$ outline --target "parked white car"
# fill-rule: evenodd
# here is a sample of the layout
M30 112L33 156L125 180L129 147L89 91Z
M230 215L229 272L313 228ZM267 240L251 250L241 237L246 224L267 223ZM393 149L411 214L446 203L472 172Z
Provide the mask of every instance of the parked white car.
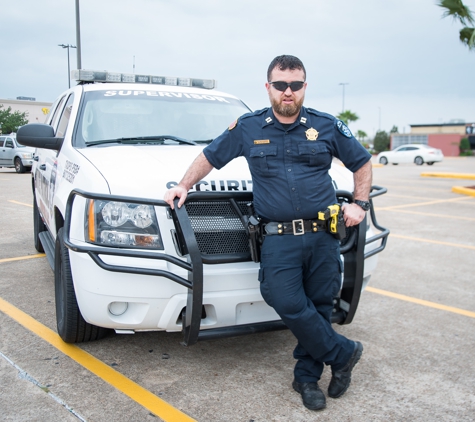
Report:
M7 135L0 135L0 167L15 168L17 173L23 173L27 171L30 171L33 163L35 149L33 148L22 145L17 142L15 132Z
M38 148L33 168L33 199L34 240L37 251L45 251L54 272L57 328L62 340L73 343L100 339L110 328L123 335L143 331L183 331L185 344L190 345L201 339L285 328L275 311L265 303L260 293L258 274L259 263L252 262L246 220L252 200L252 181L246 159L236 159L220 170L215 170L193 187L184 206L173 211L162 199L166 190L177 183L199 152L249 108L237 97L215 90L214 80L137 75L81 70L72 73L80 84L63 93L54 104L45 124L30 124L19 128L17 136L21 142ZM359 227L349 229L341 247L344 261L344 274L340 295L336 298L332 321L344 324L350 323L356 311L361 292L377 266L377 253L384 249L389 231L377 225L373 207ZM352 201L353 174L335 162L329 171L340 201ZM385 192L384 188L373 186L371 198Z
M378 154L377 159L378 162L384 165L390 163L395 165L405 163L414 163L417 165L421 165L425 163L428 165L432 165L436 162L441 162L444 157L442 151L424 144L407 144L398 147L391 151L385 151Z

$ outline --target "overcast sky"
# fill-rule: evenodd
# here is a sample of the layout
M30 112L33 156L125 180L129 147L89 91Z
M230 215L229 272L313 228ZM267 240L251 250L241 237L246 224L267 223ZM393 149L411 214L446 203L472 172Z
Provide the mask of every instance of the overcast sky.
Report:
M267 107L268 99L264 86L268 64L277 54L297 55L306 65L308 86L305 105L336 115L344 108L354 112L361 118L350 126L353 132L363 130L371 137L379 129L389 131L394 124L407 133L411 124L446 123L456 118L475 123L475 51L470 52L458 39L460 24L442 16L443 10L432 0L300 0L286 1L251 0L80 0L81 68L128 72L140 74L212 78L218 80L218 89L238 96L254 109ZM19 96L35 97L37 101L52 101L68 87L67 51L57 44L76 44L75 0L0 0L1 50L0 98L14 99ZM71 70L77 67L77 49L70 49ZM465 0L465 4L475 10L475 0Z

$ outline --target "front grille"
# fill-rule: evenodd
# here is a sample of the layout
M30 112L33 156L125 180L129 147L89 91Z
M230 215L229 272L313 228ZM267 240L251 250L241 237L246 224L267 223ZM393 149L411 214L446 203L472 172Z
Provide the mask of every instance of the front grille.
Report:
M247 233L238 214L229 201L190 201L186 203L187 213L198 244L199 249L202 255L218 255L241 254L249 254L249 246ZM247 205L248 201L235 201L243 216L248 214Z

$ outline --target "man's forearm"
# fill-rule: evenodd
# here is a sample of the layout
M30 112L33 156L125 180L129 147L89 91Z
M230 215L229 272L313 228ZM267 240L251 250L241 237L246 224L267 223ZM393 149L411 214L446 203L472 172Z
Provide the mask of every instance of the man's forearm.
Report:
M354 198L359 200L368 201L372 183L372 167L371 160L370 160L354 173Z
M179 185L187 189L185 190L190 190L193 185L200 181L204 177L211 172L214 167L210 164L206 157L203 153L200 153L196 159L193 162L180 182Z

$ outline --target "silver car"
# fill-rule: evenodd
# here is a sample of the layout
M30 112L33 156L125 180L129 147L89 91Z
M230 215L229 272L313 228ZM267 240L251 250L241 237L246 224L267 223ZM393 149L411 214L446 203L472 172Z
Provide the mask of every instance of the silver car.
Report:
M16 135L14 133L7 135L0 135L0 167L5 167L12 168L14 167L17 173L23 173L26 171L30 171L33 164L33 160L35 151L35 148L25 146L18 143L16 139Z

